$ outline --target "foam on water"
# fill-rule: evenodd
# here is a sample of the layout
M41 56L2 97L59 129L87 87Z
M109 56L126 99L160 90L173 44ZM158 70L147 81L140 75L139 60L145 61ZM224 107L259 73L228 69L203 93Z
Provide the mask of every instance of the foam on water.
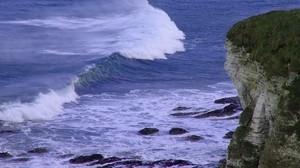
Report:
M23 142L17 142L18 138L11 138L7 144L22 143L27 143L31 141L37 146L42 145L51 149L46 162L41 157L37 157L25 164L31 165L39 165L39 167L44 167L48 165L59 167L67 166L66 159L57 159L58 155L71 154L80 155L96 153L100 153L107 157L109 156L126 157L136 157L146 160L175 159L182 159L189 160L195 163L204 165L210 163L216 163L224 156L229 140L222 138L226 133L235 129L238 120L202 119L195 119L191 117L176 117L170 116L172 109L181 106L192 107L191 111L206 111L224 107L224 105L218 105L213 103L215 99L236 95L235 90L229 90L225 91L215 90L211 92L195 89L180 89L178 90L134 90L126 94L119 94L105 93L98 95L89 95L83 96L79 99L77 104L69 104L61 115L55 117L51 122L35 123L21 124L15 127L28 130L25 136L27 140ZM156 127L161 131L155 136L140 136L137 132L141 129L146 127ZM190 133L184 135L174 136L168 135L168 131L173 127L181 127L187 129ZM189 135L199 135L205 139L198 142L190 142L183 139ZM13 154L17 155L32 148L22 146ZM11 150L10 144L3 147ZM8 140L0 138L0 142Z
M42 52L60 55L91 54L110 54L115 52L119 52L123 55L129 58L142 59L147 59L151 60L156 59L166 59L166 54L173 54L178 51L185 51L182 40L184 40L185 36L183 32L179 30L175 24L164 11L153 7L145 0L132 0L131 2L136 5L136 9L127 13L123 13L118 15L108 16L96 16L93 18L59 17L50 17L43 19L19 20L0 22L3 24L10 24L27 25L48 28L55 28L64 31L77 31L86 34L87 38L80 37L80 45L83 46L85 53L76 53L76 48L70 51L66 51L45 49ZM112 35L103 35L102 32L108 32ZM75 36L81 33L75 33L74 36Z

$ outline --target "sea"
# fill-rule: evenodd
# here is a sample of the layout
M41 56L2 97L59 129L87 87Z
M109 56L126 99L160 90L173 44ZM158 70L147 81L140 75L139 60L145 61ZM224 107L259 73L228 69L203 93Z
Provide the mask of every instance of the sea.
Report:
M251 16L275 10L300 8L299 0L186 0L0 0L0 152L7 152L15 157L0 160L0 167L17 168L44 168L85 167L86 165L71 165L68 161L71 157L59 157L71 155L77 156L100 153L106 157L113 156L127 158L137 158L147 161L166 159L183 159L205 168L216 167L220 159L224 158L230 140L222 138L228 131L234 131L238 124L238 119L230 120L215 118L198 119L190 117L175 117L170 115L175 107L189 107L191 111L209 111L222 108L226 105L214 104L215 99L236 96L236 91L224 68L226 56L225 44L227 31L237 22ZM160 129L159 133L151 136L140 136L137 131L146 127L154 127ZM172 136L167 133L172 127L179 127L188 130L189 134ZM26 152L38 147L48 148L49 152L44 154L30 154ZM194 142L183 140L186 135L199 135L204 139Z

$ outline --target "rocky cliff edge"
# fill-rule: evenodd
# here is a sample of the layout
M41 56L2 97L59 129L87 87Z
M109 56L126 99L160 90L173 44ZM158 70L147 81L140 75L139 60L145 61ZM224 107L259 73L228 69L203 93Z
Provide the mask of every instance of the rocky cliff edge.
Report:
M240 122L235 132L228 148L226 159L226 168L281 168L285 167L294 168L300 168L300 9L287 11L276 11L250 18L236 24L232 28L227 35L228 39L226 43L227 53L227 58L225 67L238 91L244 111L241 115Z

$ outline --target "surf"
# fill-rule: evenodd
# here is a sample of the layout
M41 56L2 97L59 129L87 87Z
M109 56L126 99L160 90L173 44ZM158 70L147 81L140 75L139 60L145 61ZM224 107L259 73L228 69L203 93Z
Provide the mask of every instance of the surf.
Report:
M107 57L110 61L115 59L112 53L119 53L119 57L125 57L126 59L119 59L116 61L125 61L125 63L119 62L111 62L112 66L126 65L129 61L127 59L150 60L159 59L167 59L167 56L179 52L185 51L184 44L185 35L170 18L167 13L160 9L151 6L147 0L113 0L105 3L101 1L83 3L80 8L75 10L71 9L66 10L65 14L59 16L50 12L44 16L36 16L36 18L5 20L0 21L0 25L9 26L16 26L23 29L29 28L40 31L42 36L31 41L29 39L24 45L29 47L31 54L36 54L42 57L50 56L55 59L58 58L65 61L66 65L59 66L68 66L67 62L76 62L80 61L89 63L82 67L73 67L73 69L83 69L82 73L74 76L70 76L70 84L62 88L53 90L50 86L47 92L36 93L32 102L24 102L17 100L12 100L0 103L0 120L15 122L22 122L28 120L48 120L64 111L64 104L74 102L82 95L77 93L80 86L89 85L94 82L98 83L103 81L110 76L103 76L106 70L99 68L102 66L107 67L106 63L97 63L101 65L84 71L84 68L94 65L93 60L102 60ZM43 35L46 32L53 32L49 38L54 41L49 44L43 40ZM108 67L111 70L119 70L115 73L126 73L125 70L120 71L119 67ZM22 55L14 57L16 62L24 59ZM88 10L90 14L83 14L83 16L78 16L76 12L86 13ZM49 82L53 76L53 74L49 74ZM59 4L62 6L69 6L67 5ZM111 10L105 8L109 6ZM64 43L59 39L64 39ZM114 74L110 72L112 76L114 78ZM37 46L35 43L42 44ZM111 64L108 60L107 64ZM130 74L125 75L130 76Z

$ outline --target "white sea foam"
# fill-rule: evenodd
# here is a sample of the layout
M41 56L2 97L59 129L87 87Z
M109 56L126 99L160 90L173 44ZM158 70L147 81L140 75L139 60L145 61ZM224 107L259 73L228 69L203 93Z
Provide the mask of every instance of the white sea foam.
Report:
M178 29L176 25L164 11L153 7L145 0L132 0L130 5L135 4L134 10L125 13L121 11L119 15L107 16L99 15L92 18L60 17L50 17L42 19L22 20L0 22L2 23L11 24L28 25L49 28L55 28L65 32L74 30L80 32L73 35L80 41L80 47L84 46L85 54L97 53L103 54L109 52L119 52L123 55L129 58L142 59L147 59L151 60L156 59L166 59L166 55L185 50L182 40L186 39L184 33ZM49 53L59 55L65 55L84 54L84 53L77 53L76 50L79 46L74 46L74 49L70 48L66 51L43 49ZM125 1L121 3L128 5Z
M11 102L0 105L0 120L15 122L22 122L25 120L45 120L49 119L58 114L63 110L63 105L66 103L74 101L79 97L76 93L73 85L71 85L61 90L55 91L51 90L47 93L41 93L36 97L35 101L28 103L15 102Z

